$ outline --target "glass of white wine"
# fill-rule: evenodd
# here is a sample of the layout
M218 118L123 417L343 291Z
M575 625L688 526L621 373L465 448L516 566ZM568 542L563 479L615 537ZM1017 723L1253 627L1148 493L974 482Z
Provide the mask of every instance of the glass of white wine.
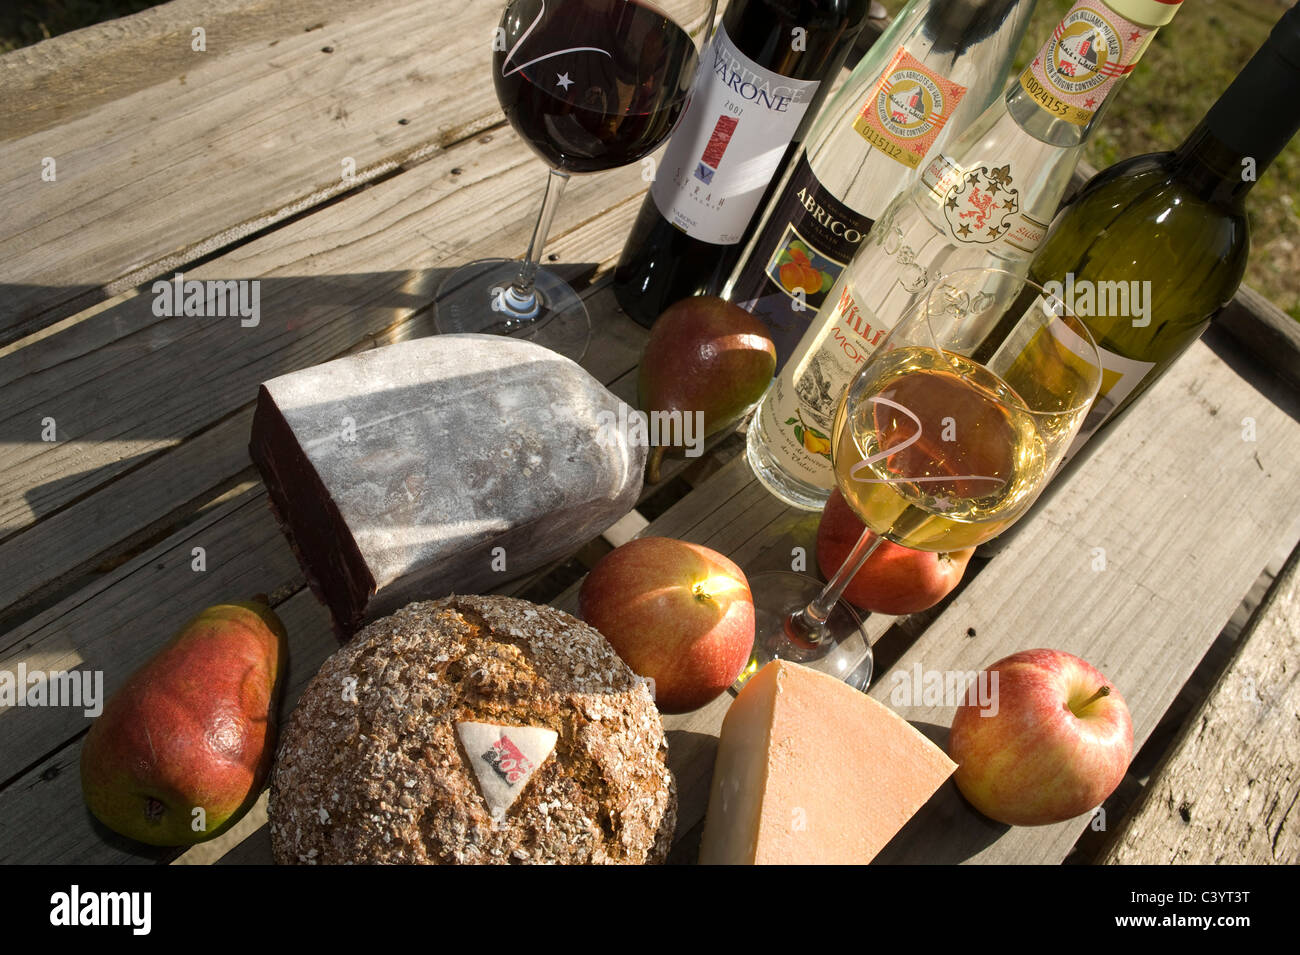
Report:
M775 657L808 663L865 690L871 678L870 646L859 616L840 595L883 539L923 551L941 552L976 546L1005 530L1029 508L1058 466L1098 392L1102 376L1101 359L1089 331L1056 296L1013 272L979 267L947 273L897 323L852 379L840 399L833 429L832 460L840 493L867 527L843 564L824 587L816 578L787 573L755 575L750 582L760 605L754 655L741 680Z

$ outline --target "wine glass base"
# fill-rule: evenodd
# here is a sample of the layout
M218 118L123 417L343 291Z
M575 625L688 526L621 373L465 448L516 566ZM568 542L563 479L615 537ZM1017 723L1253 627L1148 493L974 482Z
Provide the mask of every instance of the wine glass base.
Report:
M563 279L544 269L538 269L534 285L539 307L536 318L517 318L502 306L502 297L518 274L520 262L508 259L484 259L462 266L443 280L435 298L435 327L440 334L502 334L536 343L578 362L584 357L590 338L590 321L584 302Z
M773 659L787 660L824 672L865 692L872 676L873 660L869 641L860 616L847 602L839 600L826 621L827 637L819 644L811 647L798 644L786 634L785 623L790 614L801 610L821 593L825 585L813 577L790 572L777 571L753 575L748 580L754 597L756 634L751 658L734 685L737 690L756 672Z

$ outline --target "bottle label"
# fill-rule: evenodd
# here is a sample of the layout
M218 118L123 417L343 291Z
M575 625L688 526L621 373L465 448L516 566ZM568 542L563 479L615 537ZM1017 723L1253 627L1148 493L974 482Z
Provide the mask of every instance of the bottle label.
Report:
M917 169L966 92L966 88L929 69L900 46L853 122L853 128L871 145L890 158L912 169Z
M888 331L869 313L863 311L855 299L853 288L846 282L838 282L836 299L820 315L821 334L806 336L801 348L774 382L759 411L759 425L767 450L789 475L829 491L835 484L831 458L831 437L835 413L842 393L863 361L876 349Z
M1102 369L1099 393L1086 414L1077 435L1057 466L1063 466L1131 395L1156 363L1127 358L1098 345L1096 349ZM1068 325L1058 318L1047 327L1055 342L1078 359L1081 372L1091 364L1091 347ZM1013 339L1004 343L1003 349L1019 347L1018 358L1034 349L1034 343L1019 345ZM992 359L991 364L997 365L1003 356L1001 352ZM1048 282L1044 287L1052 292L1052 282Z
M783 192L775 202L731 291L732 300L765 322L776 345L778 371L790 357L839 276L871 228L873 221L843 204L822 185L813 172L805 154L801 152Z
M1024 213L1020 204L1020 196L1010 162L997 168L979 164L964 168L940 154L927 166L921 177L932 197L941 205L949 236L959 243L988 245L1000 242L1027 254L1032 254L1045 237L1048 225Z
M1019 85L1040 107L1078 126L1086 126L1118 80L1133 70L1155 29L1128 21L1099 0L1078 0L1055 29L1051 37L1019 78Z
M1099 345L1097 349L1102 367L1102 379L1098 396L1086 416L1078 434L1065 456L1062 463L1069 460L1079 449L1111 416L1135 390L1150 371L1155 367L1155 363L1134 360L1107 350ZM1077 342L1079 337L1058 321L1062 329ZM1072 349L1081 355L1086 354L1086 345L1079 341L1079 349ZM1070 342L1058 333L1057 338L1070 347Z
M739 242L820 84L816 81L795 80L764 68L739 52L721 25L703 58L692 91L690 103L660 162L650 192L662 217L694 239L718 245L732 245Z

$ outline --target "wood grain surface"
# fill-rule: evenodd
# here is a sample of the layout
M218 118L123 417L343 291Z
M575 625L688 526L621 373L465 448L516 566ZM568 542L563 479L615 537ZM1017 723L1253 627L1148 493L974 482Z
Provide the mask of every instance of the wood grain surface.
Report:
M1300 635L1300 551L1295 551L1244 633L1238 651L1162 766L1100 860L1109 864L1300 864L1300 732L1300 653L1296 652Z

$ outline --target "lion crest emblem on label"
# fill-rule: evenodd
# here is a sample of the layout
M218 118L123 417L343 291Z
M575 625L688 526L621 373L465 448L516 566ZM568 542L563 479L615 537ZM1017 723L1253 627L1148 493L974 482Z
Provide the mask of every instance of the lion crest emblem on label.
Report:
M951 234L959 241L972 243L987 244L1003 238L1010 232L1015 218L1020 211L1018 189L1013 188L1009 164L991 170L985 166L974 167L960 173L946 193L943 206Z

